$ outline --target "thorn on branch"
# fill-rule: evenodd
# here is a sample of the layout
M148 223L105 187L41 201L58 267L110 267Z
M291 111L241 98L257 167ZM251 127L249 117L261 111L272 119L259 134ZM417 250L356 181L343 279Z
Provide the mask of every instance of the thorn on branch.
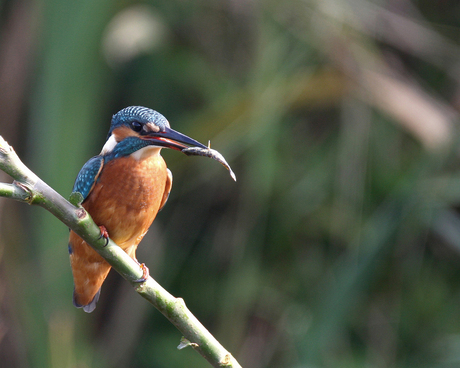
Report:
M33 203L34 198L33 191L26 185L15 180L14 179L13 184L17 187L18 187L22 190L27 193L27 195L24 199L24 201L30 205Z
M78 208L80 209L77 209L75 213L76 213L76 215L80 220L84 218L85 218L87 213L86 212L83 208Z
M230 366L232 365L232 358L231 354L226 354L224 358L219 363L219 365L223 367Z
M199 345L197 343L193 343L189 341L189 340L184 337L182 337L180 341L180 343L177 347L178 350L181 350L189 346L195 348L197 348Z

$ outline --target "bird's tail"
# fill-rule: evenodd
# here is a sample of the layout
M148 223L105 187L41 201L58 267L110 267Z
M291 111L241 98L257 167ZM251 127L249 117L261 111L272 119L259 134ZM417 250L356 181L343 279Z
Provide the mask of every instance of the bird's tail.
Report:
M83 308L84 312L91 313L95 308L100 296L101 288L99 288L99 289L89 304L85 305L80 305L78 301L79 299L78 293L77 295L74 288L73 301L74 306L78 308Z
M100 295L102 285L109 272L111 267L108 263L105 262L101 264L91 264L87 265L86 270L81 268L77 270L74 269L74 283L73 304L78 308L83 308L84 311L88 313L92 312L95 308Z
M111 266L92 248L71 230L69 242L69 252L74 282L73 304L78 308L83 308L84 312L91 313L95 308L100 295L100 289L110 270Z

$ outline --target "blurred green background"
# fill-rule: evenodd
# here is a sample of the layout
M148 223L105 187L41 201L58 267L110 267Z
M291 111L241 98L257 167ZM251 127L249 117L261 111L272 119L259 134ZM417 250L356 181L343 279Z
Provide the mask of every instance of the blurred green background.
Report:
M28 166L66 198L83 163L102 149L112 114L129 105L144 105L159 111L170 120L172 127L204 143L208 141L227 158L239 180L235 184L217 162L169 151L162 153L175 177L171 198L139 248L138 259L149 266L151 275L174 295L183 297L190 309L244 367L460 367L460 166L459 123L460 99L460 4L453 0L288 0L207 0L109 1L6 0L0 2L0 134L13 145ZM42 209L0 199L0 367L159 367L205 367L209 364L191 349L177 350L181 335L162 315L141 298L113 271L104 286L97 310L89 315L72 307L72 280L67 251L68 228ZM0 181L12 180L0 172Z

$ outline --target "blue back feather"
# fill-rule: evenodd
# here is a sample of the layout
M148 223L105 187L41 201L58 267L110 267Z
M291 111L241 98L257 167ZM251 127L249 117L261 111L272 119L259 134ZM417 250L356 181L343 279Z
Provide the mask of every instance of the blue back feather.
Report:
M73 192L78 192L82 194L84 200L86 199L97 180L104 163L104 160L102 156L94 156L84 164L77 177L74 184L73 188Z

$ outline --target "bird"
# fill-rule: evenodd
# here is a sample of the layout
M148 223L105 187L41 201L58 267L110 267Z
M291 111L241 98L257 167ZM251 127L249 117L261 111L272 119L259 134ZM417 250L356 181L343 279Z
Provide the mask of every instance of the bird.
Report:
M106 142L99 155L93 157L85 163L76 178L72 192L81 193L83 198L81 205L91 216L94 221L101 229L101 236L111 239L139 264L144 273L139 282L145 281L148 276L148 268L136 260L136 249L157 215L167 201L172 185L172 175L160 153L161 149L166 148L182 151L188 148L208 149L205 145L171 128L167 119L157 111L141 106L129 106L113 115ZM111 267L97 252L75 233L71 229L69 239L68 248L74 283L73 304L88 313L94 310L100 295L101 287L109 272Z

